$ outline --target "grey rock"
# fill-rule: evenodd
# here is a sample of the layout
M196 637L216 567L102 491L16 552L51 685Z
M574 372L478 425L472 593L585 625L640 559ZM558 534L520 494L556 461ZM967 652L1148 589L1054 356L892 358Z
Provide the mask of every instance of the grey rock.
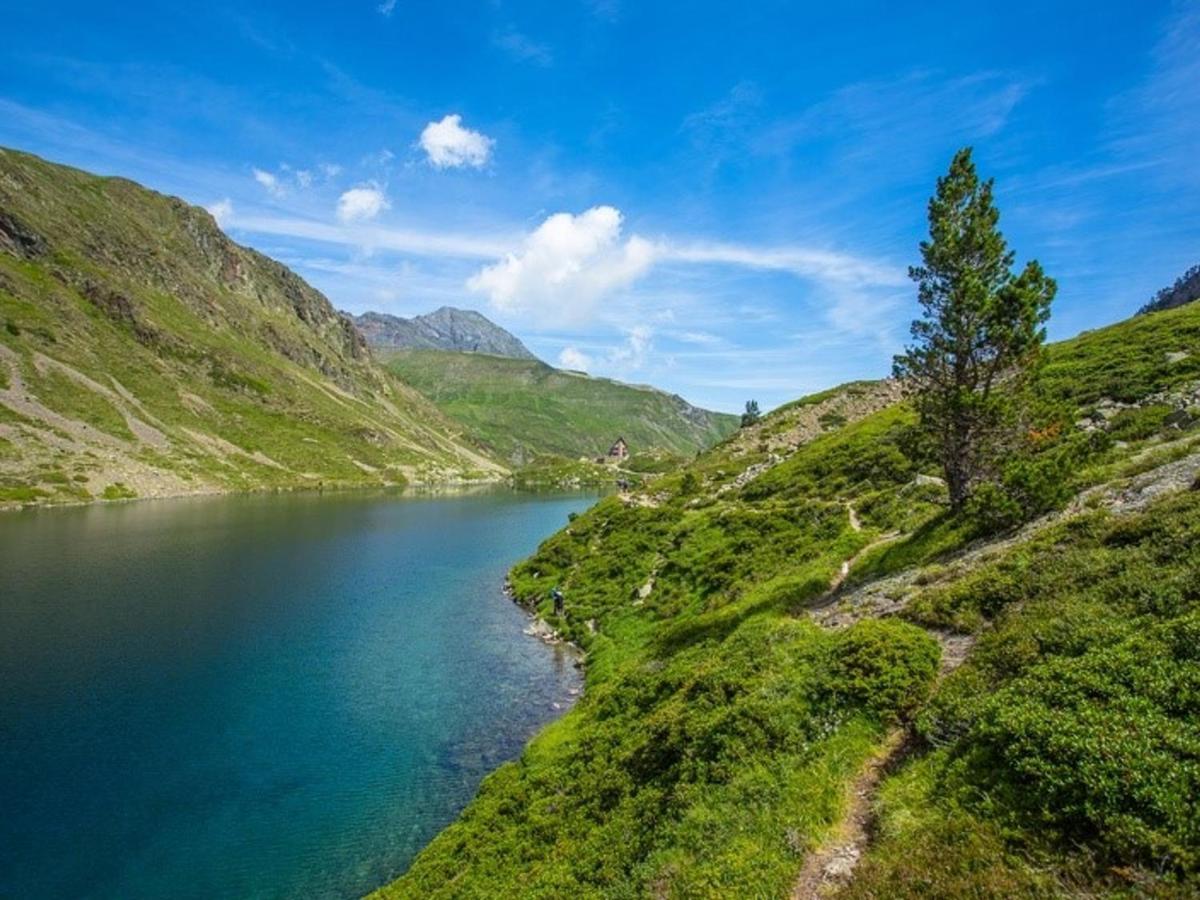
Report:
M476 311L444 306L431 313L407 319L383 313L367 312L352 319L370 347L382 349L429 349L481 353L519 359L537 359L520 340Z

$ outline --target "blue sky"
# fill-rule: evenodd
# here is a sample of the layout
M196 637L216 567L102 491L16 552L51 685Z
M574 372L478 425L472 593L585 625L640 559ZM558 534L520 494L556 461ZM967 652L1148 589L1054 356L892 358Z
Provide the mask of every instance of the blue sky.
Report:
M916 310L906 273L925 228L925 201L958 146L973 144L981 173L995 177L1003 227L1020 261L1036 256L1061 285L1049 331L1060 338L1125 317L1200 257L1200 2L837 3L574 0L540 3L393 0L337 3L214 3L5 3L6 38L0 44L0 142L98 172L123 175L212 209L230 235L291 265L344 309L416 314L444 304L475 307L515 332L546 360L677 391L694 402L733 411L751 396L767 407L848 379L885 375Z

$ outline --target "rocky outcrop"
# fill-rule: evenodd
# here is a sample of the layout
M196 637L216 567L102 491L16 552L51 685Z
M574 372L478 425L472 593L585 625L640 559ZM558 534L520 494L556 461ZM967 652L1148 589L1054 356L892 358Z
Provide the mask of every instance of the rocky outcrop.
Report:
M537 359L520 340L476 311L444 306L431 313L408 319L376 312L368 312L354 318L354 322L368 345L382 349L432 349L487 354L518 359Z
M1200 381L1194 381L1151 394L1133 404L1102 397L1085 415L1075 422L1075 426L1085 431L1107 431L1116 417L1123 412L1151 406L1168 406L1172 411L1164 424L1182 430L1187 430L1200 423ZM1169 354L1169 361L1174 362L1188 358L1187 352L1179 351L1183 355Z

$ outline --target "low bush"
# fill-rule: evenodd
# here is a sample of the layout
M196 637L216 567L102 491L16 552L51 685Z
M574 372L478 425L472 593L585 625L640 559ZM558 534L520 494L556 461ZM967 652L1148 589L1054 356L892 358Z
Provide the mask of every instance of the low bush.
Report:
M1057 525L990 564L930 587L909 607L908 616L930 625L977 631L978 643L969 660L945 680L915 718L927 754L911 761L885 792L882 839L868 856L849 896L869 896L890 880L913 876L930 896L951 896L966 884L987 895L987 885L1011 884L1015 896L1070 882L1088 893L1120 892L1138 884L1157 884L1165 895L1191 896L1200 878L1200 494L1184 492L1157 501L1141 513L1117 518L1097 512ZM919 799L905 795L900 786L919 787Z

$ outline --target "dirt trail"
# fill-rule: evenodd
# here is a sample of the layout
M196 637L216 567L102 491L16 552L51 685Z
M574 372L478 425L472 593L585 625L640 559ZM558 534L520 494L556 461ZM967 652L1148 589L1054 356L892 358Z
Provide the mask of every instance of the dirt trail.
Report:
M837 573L833 577L830 582L827 598L823 603L832 602L848 576L853 566L861 557L882 544L893 540L899 536L899 532L889 532L872 541L842 562ZM853 531L858 532L862 531L862 525L852 504L847 501L846 506L848 513L849 523Z
M902 763L914 744L914 737L911 727L896 727L890 731L878 749L865 763L857 776L847 787L846 808L840 820L819 847L808 855L791 893L792 900L810 900L827 896L849 883L860 859L870 843L877 824L875 801L881 781ZM937 682L941 680L965 661L975 641L975 636L933 631L943 650Z
M869 759L847 790L847 808L841 820L821 847L809 854L791 893L792 900L808 900L821 897L848 881L868 841L873 822L872 804L873 798L884 775L898 764L906 751L906 729L896 728L890 732L881 746Z
M912 745L911 729L894 728L847 788L846 810L823 843L808 856L791 892L792 900L827 897L850 882L859 860L870 843L875 825L875 799L882 779L902 762ZM976 564L1034 536L1049 525L1093 507L1102 506L1119 515L1138 511L1163 494L1188 488L1200 475L1200 453L1194 453L1113 484L1100 485L1083 492L1065 509L1032 522L1008 538L976 545L952 558L954 571ZM828 600L808 614L825 628L841 628L867 617L891 616L902 610L920 589L920 566L861 586L842 599L837 592L855 558L870 549L871 544L843 564L841 574L835 577ZM976 640L975 636L929 629L942 648L939 682L966 660ZM853 508L849 506L852 528L857 523Z
M1139 512L1160 496L1188 488L1200 475L1200 452L1189 446L1191 453L1177 460L1162 464L1140 474L1085 490L1063 510L1046 515L1029 523L1008 537L978 542L946 558L937 561L938 581L953 577L967 569L983 564L1018 544L1023 543L1050 526L1091 509L1106 509L1118 516ZM820 625L833 628L844 627L864 618L896 615L929 583L929 567L918 566L841 591L846 575L835 576L836 587L807 610L809 616ZM851 568L855 559L875 545L870 545L849 561Z

